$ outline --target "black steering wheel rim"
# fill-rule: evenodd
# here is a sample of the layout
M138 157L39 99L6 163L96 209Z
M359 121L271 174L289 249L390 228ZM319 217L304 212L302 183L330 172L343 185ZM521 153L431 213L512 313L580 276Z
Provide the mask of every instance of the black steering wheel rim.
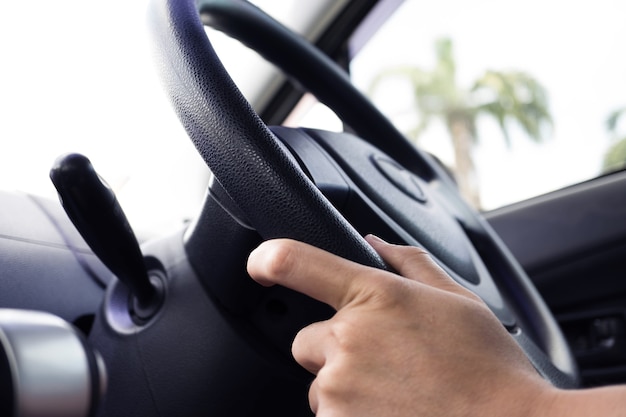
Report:
M289 237L309 243L349 259L384 269L384 263L355 230L319 192L247 103L222 66L204 32L194 0L168 0L156 8L156 32L163 60L161 66L168 91L182 122L201 155L225 191L263 238ZM566 343L553 318L523 272L486 223L472 210L462 203L458 197L452 197L468 229L476 234L474 240L503 259L506 267L505 275L513 274L512 282L522 301L530 306L528 313L539 326L538 333L542 347L563 372L554 369L542 373L556 385L571 386L576 378L576 367ZM245 1L199 0L204 23L218 22L217 28L251 46L263 55L281 56L279 38L286 46L299 48L296 54L311 59L324 67L328 67L327 58L310 50L310 46ZM415 150L377 110L357 92L351 99L363 105L368 115L371 109L380 116L361 118L370 122L380 117L384 120L367 139L407 166L412 172L430 179L435 178L446 184L446 193L450 195L450 181L444 172L420 152ZM327 95L332 99L323 99L332 108L345 106L332 100L338 82L345 88L347 78L330 64L331 71L315 72L313 84L297 74L290 74L319 97ZM348 122L358 132L364 130L351 113ZM256 36L260 43L249 41L251 34L259 30L273 36ZM316 79L319 75L332 77L333 83L325 84ZM537 362L532 347L525 349L537 367ZM292 70L284 65L282 57L276 64L288 73ZM229 28L248 27L243 33ZM273 49L279 50L277 54L263 53ZM290 50L289 61L293 60L294 51Z
M161 66L173 104L192 141L218 181L263 238L268 239L288 236L314 244L339 255L373 266L384 267L384 263L349 224L336 211L308 179L243 97L219 61L205 34L193 1L168 1L164 13L170 16L165 23L168 27L157 30L164 59ZM341 234L351 245L339 244L329 236ZM313 221L320 213L325 213L326 222ZM254 194L260 191L267 201L259 202Z

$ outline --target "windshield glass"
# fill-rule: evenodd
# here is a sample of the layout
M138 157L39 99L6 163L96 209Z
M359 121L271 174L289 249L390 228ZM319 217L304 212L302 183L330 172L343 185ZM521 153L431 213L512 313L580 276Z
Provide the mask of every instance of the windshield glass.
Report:
M612 0L564 2L551 1L451 0L431 1L407 0L351 63L353 81L416 143L434 154L455 172L457 181L465 197L478 208L491 209L566 186L624 167L626 158L626 55L621 52L626 34L623 18L626 14L626 2Z
M626 91L626 57L620 52L626 29L619 19L626 14L626 2L603 0L586 4L576 1L565 8L561 2L508 2L489 0L432 2L408 0L352 62L353 80L410 136L421 126L418 142L449 166L454 166L454 150L445 121L433 111L427 123L421 124L424 109L417 109L410 81L396 72L402 67L432 73L437 63L436 43L448 39L449 55L454 63L457 92L469 92L488 70L525 73L545 88L546 118L539 124L540 140L533 140L516 121L506 121L508 141L495 118L482 111L474 120L470 153L475 171L465 176L477 185L478 208L489 209L595 176L607 169L619 167L623 157L603 168L609 148L624 150ZM0 2L0 50L3 62L0 79L0 190L16 190L57 198L47 173L56 157L67 152L83 152L114 189L133 226L143 238L177 228L197 213L210 174L178 121L162 89L155 70L147 18L148 0L93 2L81 0L46 1L38 0L26 2ZM238 85L249 98L262 93L265 85L259 74L271 67L237 42L212 33L212 41ZM259 0L255 2L293 28L308 26L302 6L311 7L317 2ZM307 115L307 124L337 130L342 126L316 107ZM493 91L482 90L465 103L476 107L494 100ZM614 113L613 130L607 130L607 122ZM256 59L254 65L242 64L241 59Z
M162 89L154 63L148 20L148 0L116 0L101 2L78 0L36 1L0 1L0 52L2 59L0 78L0 188L56 198L56 193L47 175L57 156L71 152L83 153L90 159L98 172L112 187L137 233L144 238L174 230L197 213L209 178L209 172L182 128ZM257 82L261 64L242 64L243 60L260 59L235 41L213 34L212 41L244 93L253 96L260 86L246 71L254 68ZM277 13L279 18L293 25L299 21L288 17L299 10L294 1L277 3L265 0L254 2Z

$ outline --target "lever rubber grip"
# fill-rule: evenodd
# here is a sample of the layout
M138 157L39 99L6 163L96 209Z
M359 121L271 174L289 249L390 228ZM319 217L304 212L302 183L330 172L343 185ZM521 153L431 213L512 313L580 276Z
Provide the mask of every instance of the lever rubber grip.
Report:
M140 306L149 306L155 295L155 289L150 282L136 237L113 191L96 172L88 158L80 154L73 153L59 157L50 172L50 177L57 190L62 204L70 219L91 249L119 280L126 284Z

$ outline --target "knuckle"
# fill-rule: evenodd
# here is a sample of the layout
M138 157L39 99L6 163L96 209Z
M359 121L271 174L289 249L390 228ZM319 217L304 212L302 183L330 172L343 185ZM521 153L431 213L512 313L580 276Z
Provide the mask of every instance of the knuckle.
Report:
M304 329L298 332L293 340L291 347L292 356L293 356L295 360L299 363L303 356L304 347L303 344L302 333Z
M323 397L327 399L338 398L345 397L345 391L351 385L349 382L350 374L345 371L343 367L330 365L324 367L319 373L315 381L316 385L316 390L319 397Z
M409 288L414 286L411 281L403 279L383 279L378 281L376 285L371 287L371 292L368 298L372 300L374 306L378 308L385 309L399 306L404 304L408 297L410 297L415 289Z
M280 277L289 274L297 264L295 263L297 248L293 241L273 241L266 250L265 269L266 275L270 277Z
M342 353L349 354L359 348L362 344L360 341L362 332L361 327L355 321L343 318L343 320L338 320L333 323L330 329L333 340L334 338L336 348Z
M307 358L308 347L310 342L309 331L310 333L310 325L300 330L296 335L293 340L291 348L292 354L295 360L299 363Z
M462 285L448 276L443 277L438 285L439 288L449 293L458 295L469 301L470 301L474 304L485 305L484 302L478 295L468 288Z
M410 246L399 247L396 257L396 269L401 275L408 274L411 276L420 271L430 271L434 269L439 269L431 254L423 248Z
M319 394L317 386L318 382L318 379L316 378L311 385L309 389L308 395L310 408L313 413L313 414L317 415L318 414L319 404Z
M464 288L462 289L465 290L465 294L467 298L477 303L486 308L487 307L483 300L476 294L471 291Z
M418 262L428 262L432 259L430 253L424 249L420 247L410 246L405 246L401 248L404 252L402 258L404 263L408 264Z

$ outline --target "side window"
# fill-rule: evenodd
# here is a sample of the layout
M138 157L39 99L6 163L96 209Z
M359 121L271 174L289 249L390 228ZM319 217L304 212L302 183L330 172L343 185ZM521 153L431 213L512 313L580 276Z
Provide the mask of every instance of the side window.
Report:
M607 0L563 3L534 0L523 2L484 0L444 0L438 1L406 0L352 60L350 69L353 80L412 141L436 156L453 171L462 194L478 209L490 210L626 167L626 54L621 53L626 27L620 20L626 13L626 3ZM306 124L337 130L336 116L323 118L327 111L304 99L299 113Z

